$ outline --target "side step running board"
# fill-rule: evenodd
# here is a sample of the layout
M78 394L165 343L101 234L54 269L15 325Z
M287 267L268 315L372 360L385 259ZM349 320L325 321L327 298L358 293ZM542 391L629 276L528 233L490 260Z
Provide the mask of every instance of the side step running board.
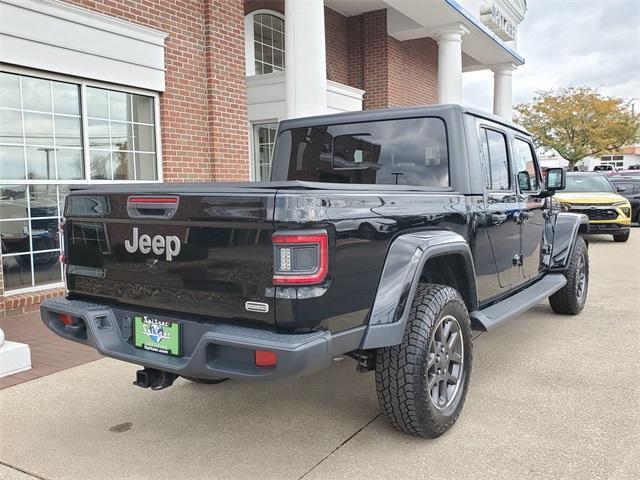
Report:
M482 325L486 331L493 329L514 317L524 312L540 301L547 298L560 289L566 284L566 279L563 274L557 273L553 274L548 274L539 281L535 283L518 293L480 311L474 311L470 313L471 317Z

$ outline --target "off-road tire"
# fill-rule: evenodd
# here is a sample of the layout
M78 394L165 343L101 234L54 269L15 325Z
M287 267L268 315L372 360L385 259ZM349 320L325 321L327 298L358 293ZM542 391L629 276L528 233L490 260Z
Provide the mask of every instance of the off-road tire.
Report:
M613 238L615 242L627 242L630 236L630 230L625 233L620 235L613 235Z
M551 307L555 313L570 315L575 315L581 312L585 305L588 291L589 275L589 262L587 245L582 236L578 235L575 241L567 268L563 273L567 280L566 285L548 298ZM585 279L582 293L580 296L578 286L580 281L581 257L583 260Z
M223 382L229 379L230 378L219 377L221 378L211 379L205 379L186 376L181 377L192 382L202 384L218 384Z
M472 360L472 342L470 317L460 294L449 286L422 283L418 285L401 344L395 346L380 348L377 353L375 373L378 402L382 412L390 423L399 430L408 434L429 438L436 438L446 432L455 422L461 411L466 395L471 372ZM461 379L455 394L450 396L452 403L443 409L437 409L432 400L428 385L429 370L428 363L431 348L435 339L435 328L449 316L456 318L461 336L463 348L462 352Z

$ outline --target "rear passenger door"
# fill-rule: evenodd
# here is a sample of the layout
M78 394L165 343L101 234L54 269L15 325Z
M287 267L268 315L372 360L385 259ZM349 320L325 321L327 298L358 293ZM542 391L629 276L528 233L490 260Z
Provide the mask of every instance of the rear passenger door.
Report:
M521 230L521 240L520 257L518 262L521 266L521 280L517 283L522 283L535 277L540 270L541 265L543 240L545 221L546 198L539 198L542 187L541 176L533 145L529 139L516 135L513 139L513 162L516 174L520 210L515 219Z
M481 125L479 130L480 152L485 193L485 209L486 227L498 276L499 288L490 293L492 297L507 291L519 280L518 276L519 268L517 264L517 257L520 251L520 226L516 222L516 216L520 210L519 202L517 197L510 165L508 145L508 136L506 131L496 126Z

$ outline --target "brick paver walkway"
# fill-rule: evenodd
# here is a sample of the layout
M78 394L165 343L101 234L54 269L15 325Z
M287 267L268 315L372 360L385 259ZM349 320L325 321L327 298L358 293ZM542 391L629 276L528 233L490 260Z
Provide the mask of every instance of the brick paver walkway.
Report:
M30 346L32 361L32 366L30 370L5 377L0 379L0 390L5 388L95 360L102 358L95 350L89 347L65 340L53 334L41 321L39 312L33 312L22 315L4 317L0 317L0 327L4 332L7 340L25 343Z

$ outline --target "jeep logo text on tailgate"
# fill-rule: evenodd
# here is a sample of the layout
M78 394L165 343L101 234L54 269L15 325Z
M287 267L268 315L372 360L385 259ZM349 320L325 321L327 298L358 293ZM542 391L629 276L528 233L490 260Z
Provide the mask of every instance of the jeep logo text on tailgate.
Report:
M179 237L175 236L168 236L164 237L160 235L156 235L153 237L147 234L138 235L138 228L134 226L132 240L125 240L125 248L127 252L134 253L139 250L143 254L149 254L152 250L154 254L159 255L165 254L166 261L172 261L172 258L180 253L181 247L181 243Z

